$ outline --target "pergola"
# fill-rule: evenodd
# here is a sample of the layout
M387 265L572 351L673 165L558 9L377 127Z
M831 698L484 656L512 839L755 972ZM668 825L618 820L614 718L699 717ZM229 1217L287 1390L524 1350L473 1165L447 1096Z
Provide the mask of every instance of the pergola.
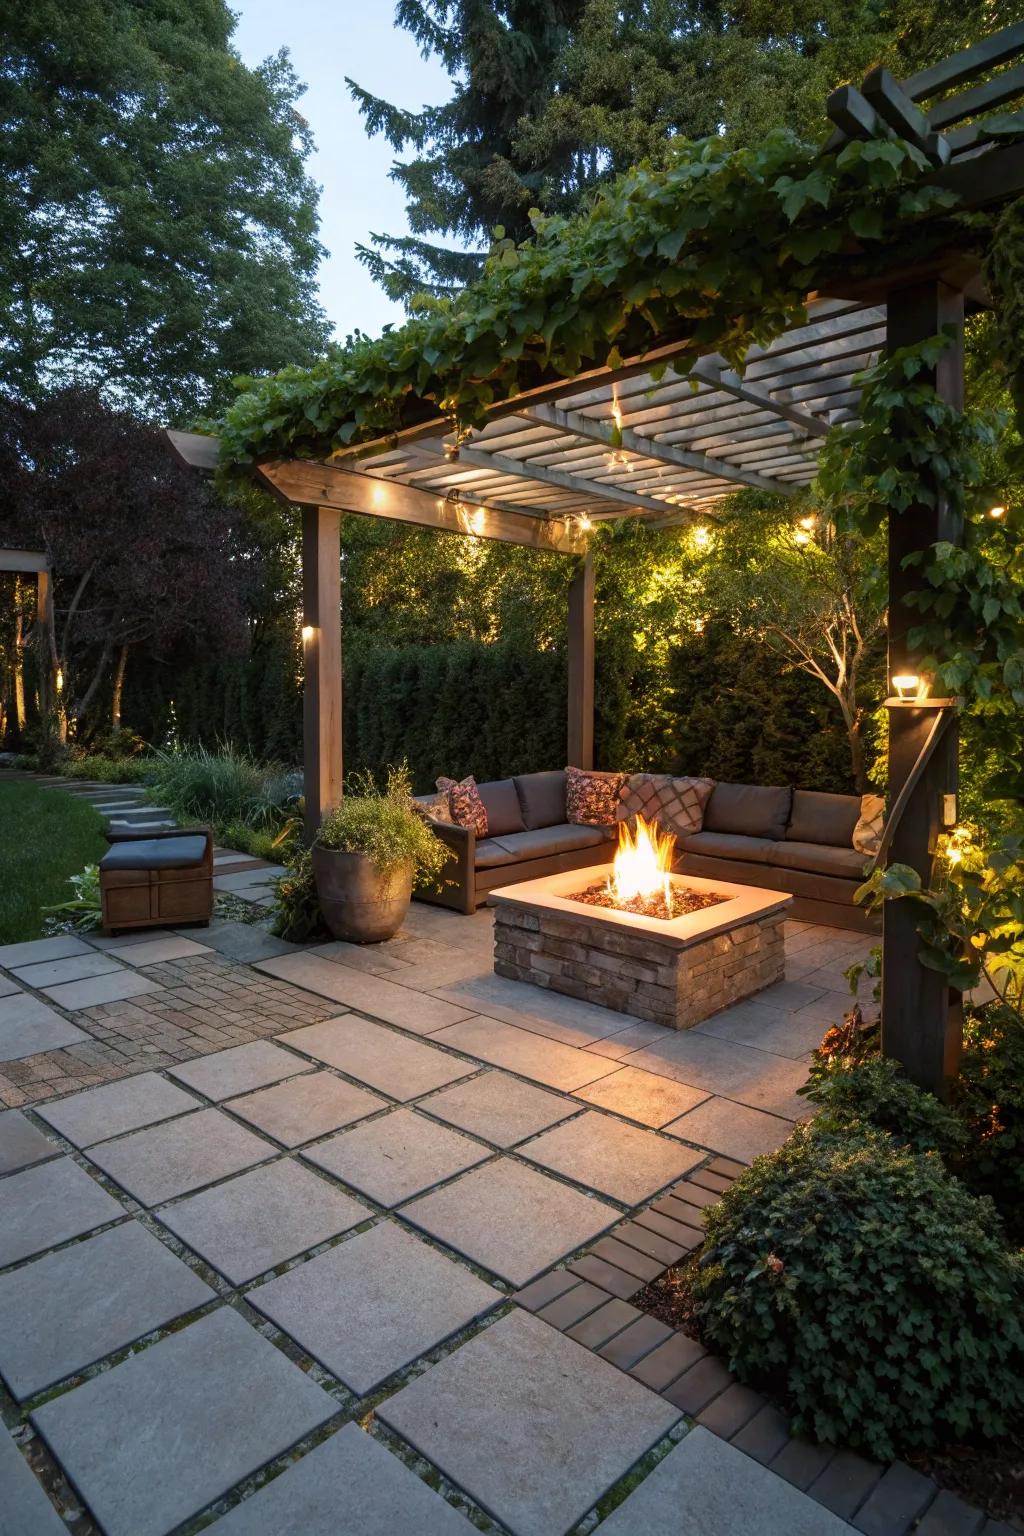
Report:
M49 623L52 600L52 585L49 559L45 552L19 549L0 549L0 573L11 573L34 577L36 585L36 625L41 654L46 655L44 648ZM48 698L52 667L44 665L40 672L40 684L43 694L41 701L44 711L49 705Z
M418 408L409 425L385 438L334 453L329 463L295 459L260 463L257 474L285 500L302 508L305 680L305 787L309 830L342 793L340 513L356 513L561 553L575 561L568 616L568 758L580 767L593 765L594 579L586 533L599 519L632 517L655 529L714 519L716 504L744 486L791 495L814 478L819 447L833 425L856 419L860 395L856 376L885 350L912 346L951 326L956 338L932 380L944 400L962 406L964 310L987 303L976 259L959 245L911 268L893 243L881 276L843 279L807 297L806 320L763 348L750 348L741 374L716 352L696 358L685 377L656 369L693 348L674 336L617 365L545 382L491 407L486 425L465 441L442 413ZM848 138L898 137L917 146L934 165L931 181L956 193L964 210L996 207L1024 193L1024 143L988 132L982 115L1024 96L1024 23L1019 23L899 84L881 68L829 98L833 148ZM890 728L888 857L929 876L938 833L948 823L957 789L957 733L937 728L936 701L893 709ZM943 977L919 964L915 919L904 903L891 902L884 915L883 1034L887 1053L898 1057L919 1082L938 1088L956 1067L961 1017ZM962 535L949 507L918 505L889 518L889 675L914 669L907 637L915 619L902 600L916 580L903 566L907 554ZM175 452L193 468L212 471L220 457L217 439L171 431Z

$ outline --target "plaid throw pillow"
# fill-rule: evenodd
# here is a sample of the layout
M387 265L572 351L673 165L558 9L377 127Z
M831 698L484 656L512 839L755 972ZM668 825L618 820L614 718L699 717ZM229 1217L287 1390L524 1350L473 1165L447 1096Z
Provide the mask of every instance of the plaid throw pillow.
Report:
M713 790L715 781L704 777L676 777L665 774L641 773L630 775L621 788L617 817L624 821L640 813L648 822L655 820L664 831L679 835L701 831L705 808Z
M435 781L438 792L447 792L452 822L473 830L478 838L485 838L488 833L488 821L486 809L480 796L474 776L470 775L458 782L446 777L440 777Z
M861 800L860 816L854 828L852 836L852 845L855 850L872 858L878 853L884 828L885 812L885 798L875 794L864 794Z
M615 823L620 791L625 778L624 774L566 767L566 783L567 819L570 825L609 826Z

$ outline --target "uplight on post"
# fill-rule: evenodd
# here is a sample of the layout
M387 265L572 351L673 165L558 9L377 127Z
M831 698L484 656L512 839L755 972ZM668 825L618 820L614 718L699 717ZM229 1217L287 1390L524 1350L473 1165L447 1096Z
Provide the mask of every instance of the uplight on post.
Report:
M927 692L920 675L911 673L893 674L891 681L896 698L903 702L909 702L924 698Z

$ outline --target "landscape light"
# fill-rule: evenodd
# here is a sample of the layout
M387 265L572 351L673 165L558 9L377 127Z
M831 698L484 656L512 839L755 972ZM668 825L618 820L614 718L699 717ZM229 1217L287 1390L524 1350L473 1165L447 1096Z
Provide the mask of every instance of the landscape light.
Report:
M1007 509L1004 505L995 505L989 509L989 517L996 520L999 520L1005 517Z
M711 541L711 537L709 529L704 525L696 525L693 530L693 540L695 545L699 548L704 548L708 547Z
M799 520L799 526L804 529L811 531L815 528L817 520L815 514L809 514Z
M893 689L896 695L900 700L909 701L924 697L924 691L921 677L917 674L894 674L891 680Z
M804 526L800 526L794 532L793 537L795 544L802 547L808 545L811 541L811 534Z
M301 637L304 645L308 645L314 638L316 631L315 626L308 624L304 624L301 630Z

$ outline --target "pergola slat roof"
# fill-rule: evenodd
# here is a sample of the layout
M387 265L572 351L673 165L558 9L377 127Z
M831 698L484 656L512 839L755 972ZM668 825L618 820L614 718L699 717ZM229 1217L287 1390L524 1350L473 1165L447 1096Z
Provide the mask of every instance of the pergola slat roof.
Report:
M855 416L860 394L855 375L875 360L885 341L885 306L824 298L808 305L808 324L789 330L767 349L753 348L742 379L716 353L698 359L686 380L670 372L656 382L648 372L567 390L552 401L525 402L520 410L493 420L455 453L454 438L439 433L363 455L354 467L362 474L427 490L441 498L479 506L503 504L550 518L586 515L592 519L634 515L666 525L683 522L744 486L790 494L815 477L817 452L832 423Z

